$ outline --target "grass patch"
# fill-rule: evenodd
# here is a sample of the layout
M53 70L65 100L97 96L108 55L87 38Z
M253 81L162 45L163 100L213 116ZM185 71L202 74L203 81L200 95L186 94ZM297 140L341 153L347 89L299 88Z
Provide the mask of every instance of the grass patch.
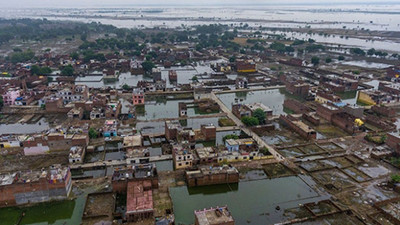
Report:
M285 112L287 114L294 114L296 113L292 110L285 107L283 108L283 112Z
M218 123L220 127L223 127L236 126L236 125L234 121L228 118L224 117L225 118L219 118Z
M199 107L194 107L194 110L195 114L201 115L214 114L221 112L218 110L214 110L208 111L210 112L200 110Z
M340 92L336 93L341 99L351 99L356 97L357 95L357 91L348 91L344 92Z
M358 101L357 99L357 103L356 101L357 105L364 106L372 106L372 104L368 104L361 101Z

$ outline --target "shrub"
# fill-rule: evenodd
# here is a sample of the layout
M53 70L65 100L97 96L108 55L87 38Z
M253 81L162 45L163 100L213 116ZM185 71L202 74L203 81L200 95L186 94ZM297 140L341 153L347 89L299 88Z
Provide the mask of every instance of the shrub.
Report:
M242 118L241 121L247 126L255 126L259 125L259 121L256 117L252 117L246 116Z

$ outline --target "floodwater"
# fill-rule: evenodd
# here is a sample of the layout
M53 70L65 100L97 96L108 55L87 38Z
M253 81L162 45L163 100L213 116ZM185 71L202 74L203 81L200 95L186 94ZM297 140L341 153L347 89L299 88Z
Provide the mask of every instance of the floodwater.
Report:
M136 129L142 133L143 134L150 134L157 133L157 134L166 132L165 131L165 122L163 121L159 122L138 122L136 125Z
M400 6L395 4L360 4L354 5L298 5L294 6L284 5L253 5L249 4L238 6L233 5L229 7L223 6L179 6L137 7L128 4L121 7L117 5L106 10L100 6L96 6L96 8L73 8L60 10L48 8L44 9L21 8L15 9L2 9L2 16L8 18L35 17L53 19L65 19L88 22L100 22L126 28L156 27L160 26L174 28L183 25L195 25L209 23L217 23L239 25L240 22L248 22L248 26L254 26L290 28L309 25L313 28L325 28L332 29L341 28L345 26L349 29L356 29L385 30L394 31L399 29L400 16L398 12L400 11Z
M351 61L341 62L341 64L355 66L364 68L381 69L387 68L393 66L393 65L383 63L367 62L366 60L362 60L360 61Z
M241 134L241 130L233 130L231 131L224 131L216 132L216 143L217 147L219 145L224 145L223 138L228 135L234 134L238 136Z
M96 88L109 87L118 89L122 89L125 84L131 86L137 86L138 82L142 80L152 81L151 76L145 76L141 74L137 75L133 75L129 72L120 73L119 80L113 82L103 82L103 79L102 75L97 75L81 77L76 77L76 84L86 85L91 88ZM183 84L189 84L192 80L193 76L200 74L209 73L207 74L214 73L208 62L207 65L200 65L195 67L191 66L172 67L168 69L160 67L162 79L166 80L166 84L167 88L171 88L177 85L170 83L168 74L169 70L176 70L178 79L176 83Z
M167 160L163 161L159 161L155 162L157 170L157 171L161 172L162 171L173 171L173 164L172 160Z
M284 29L290 28L323 29L363 30L378 31L400 31L400 4L364 4L334 5L298 5L294 6L284 5L253 5L249 4L238 6L194 6L161 6L157 7L149 6L136 7L128 4L121 7L117 5L112 8L102 8L96 5L97 8L65 8L61 9L47 8L36 8L0 9L3 18L35 18L39 19L46 18L50 20L67 20L88 23L97 22L123 28L136 28L140 29L157 27L166 28L183 28L189 26L212 24L220 24L238 26L246 24L250 27L259 28L257 27ZM367 37L360 33L357 37L342 38L338 35L334 36L317 35L311 36L319 42L355 46L359 46L363 48L373 48L382 50L395 51L399 48L400 42L399 37L392 36L392 40L385 40L371 35ZM299 33L293 36L300 39L311 37L304 33Z
M46 119L42 117L39 121L33 124L26 123L22 124L21 123L7 124L1 124L0 127L0 135L13 133L11 134L26 134L37 133L50 129L50 127Z
M156 100L154 101L146 101L144 107L144 113L140 113L137 107L137 112L136 110L138 120L148 120L166 118L178 118L179 116L179 110L178 108L179 102L190 102L193 100L184 100L180 99L176 100L167 100L165 96L158 96ZM192 116L195 115L194 108L188 108L188 116Z
M393 51L400 47L400 43L386 40L372 40L358 38L341 36L342 35L336 35L330 36L320 35L317 33L311 33L290 32L278 31L275 31L264 34L269 36L270 34L277 35L281 35L287 38L304 40L308 40L310 38L314 39L316 42L323 43L334 44L339 46L336 47L341 47L338 45L343 45L363 48L364 49L368 49L372 48L389 51ZM377 66L380 65L373 64L369 65ZM374 68L373 66L369 68Z
M192 118L184 120L179 120L181 121L181 125L184 127L195 129L200 129L201 127L201 125L213 124L214 126L219 127L218 123L219 117L212 117L208 118Z
M152 79L148 77L146 77L142 75L132 75L128 72L126 73L121 73L118 81L104 83L101 75L99 76L93 76L77 77L76 80L76 84L79 84L86 85L90 88L96 88L109 87L118 89L122 89L123 85L128 84L126 85L132 86L136 86L139 81L143 80L147 80L151 81Z
M23 225L34 225L57 224L80 224L85 204L85 197L81 196L74 200L57 201L55 202L41 203L34 206L21 208L15 207L4 208L0 209L0 220L2 225L12 225L16 224L22 212L25 212L25 216L22 220L20 224Z
M236 184L226 185L228 184L189 188L185 186L170 188L170 194L173 202L176 224L190 224L194 223L194 210L227 205L234 219L237 224L272 224L284 220L282 213L286 209L296 207L300 204L317 201L325 197L318 194L310 185L306 176L292 176L272 179L265 179L242 182ZM281 210L276 210L276 206L280 206Z
M380 81L378 80L371 80L373 81L365 82L365 84L373 86L373 89L378 90Z
M271 90L254 91L242 92L219 94L218 97L230 110L233 104L246 104L259 102L267 106L273 110L273 115L279 115L284 114L283 109L283 103L286 97L285 95L281 93L279 89L269 89Z

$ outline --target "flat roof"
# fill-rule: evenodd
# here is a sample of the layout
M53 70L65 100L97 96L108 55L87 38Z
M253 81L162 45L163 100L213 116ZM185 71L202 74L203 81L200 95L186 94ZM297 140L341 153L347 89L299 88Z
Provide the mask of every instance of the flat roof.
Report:
M127 209L126 214L133 213L138 213L148 211L152 211L153 209L153 200L151 186L151 181L147 180L143 180L145 181L136 181L128 182L127 189Z
M132 136L128 136L124 137L123 142L124 147L138 147L142 146L142 136L140 135L134 135Z
M224 207L219 207L207 209L202 210L194 212L196 219L199 225L213 225L224 224L230 222L234 222L234 220L231 214L228 210L226 206Z

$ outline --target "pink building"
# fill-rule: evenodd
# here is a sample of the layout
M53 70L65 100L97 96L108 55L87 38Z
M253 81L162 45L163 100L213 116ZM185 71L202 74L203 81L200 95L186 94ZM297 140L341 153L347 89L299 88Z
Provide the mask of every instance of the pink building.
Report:
M144 93L139 89L134 89L133 92L133 105L144 105L145 101L144 97Z
M14 105L17 98L21 96L21 93L19 88L10 88L3 94L2 98L3 96L4 105Z

